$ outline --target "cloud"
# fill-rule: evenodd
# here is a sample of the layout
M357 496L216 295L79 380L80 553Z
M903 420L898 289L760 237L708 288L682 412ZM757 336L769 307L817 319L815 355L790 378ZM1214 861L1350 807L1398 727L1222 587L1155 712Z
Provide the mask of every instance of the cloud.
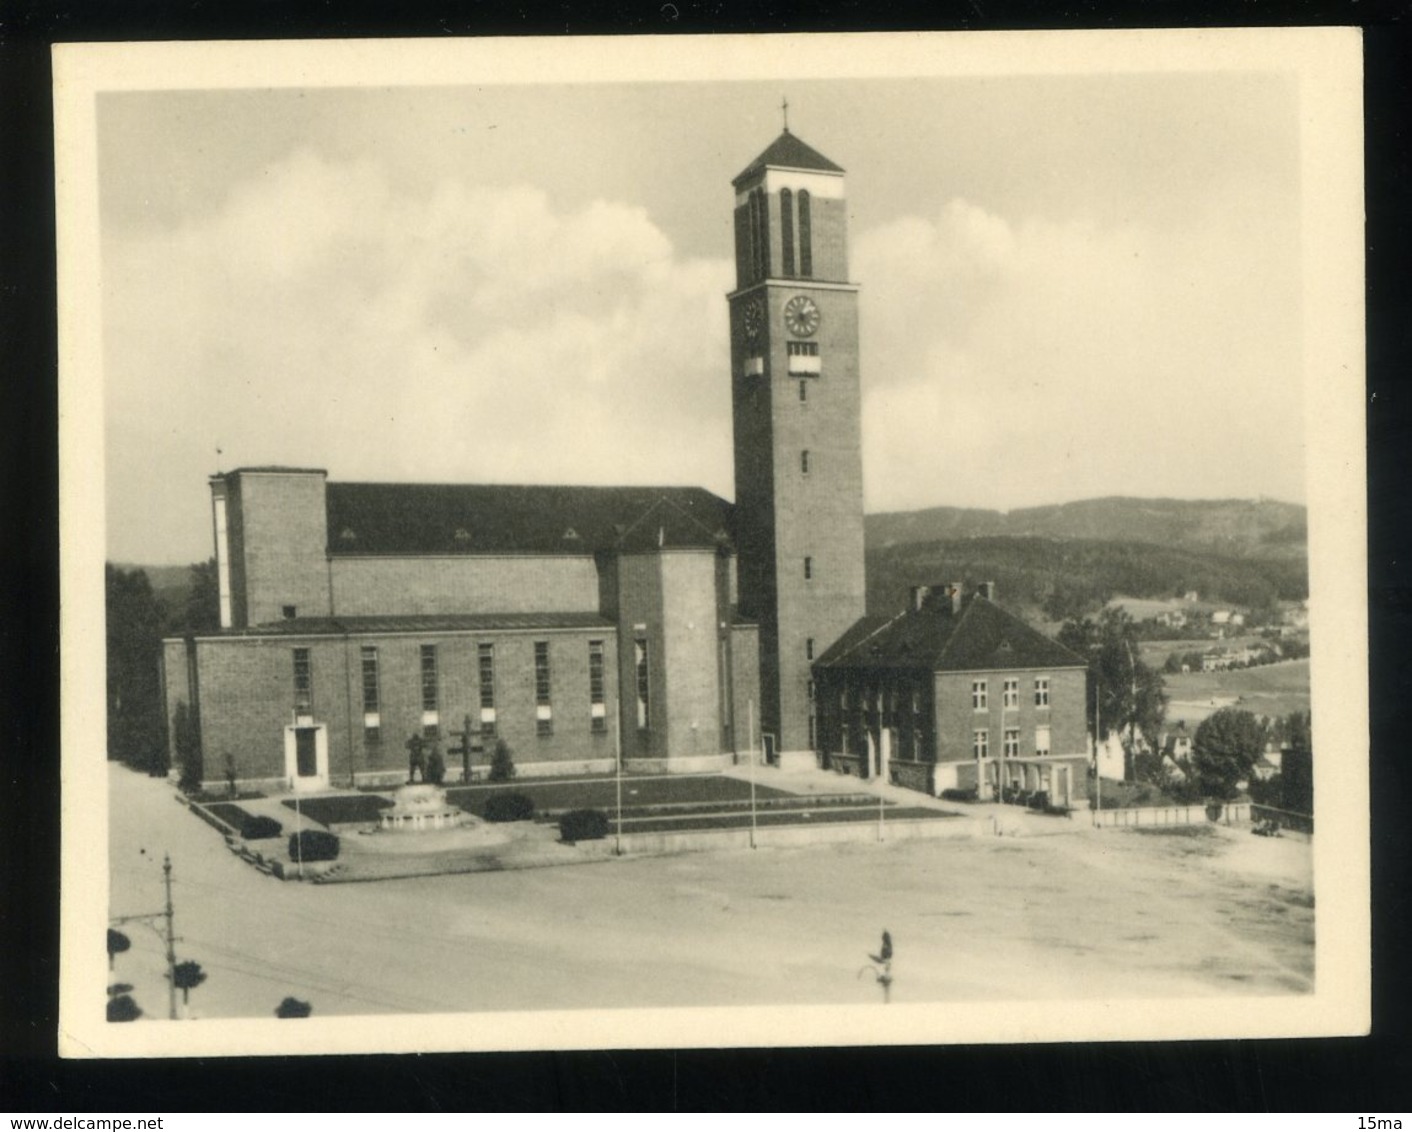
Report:
M1213 212L1194 225L1164 230L1123 220L1011 220L955 198L930 217L909 216L860 235L855 244L854 275L863 281L865 480L870 511L943 504L1006 508L1118 492L1140 495L1230 496L1232 481L1246 484L1242 493L1302 498L1301 429L1299 345L1287 332L1297 321L1297 249L1284 232L1248 216Z
M112 233L104 247L110 539L115 557L154 560L202 555L207 525L204 481L221 443L225 464L273 462L325 466L336 478L598 483L683 481L730 493L729 372L724 295L732 281L729 261L684 259L640 207L599 200L566 212L538 188L471 186L449 179L423 195L395 191L376 161L334 162L302 152L234 188L224 207L199 223ZM180 515L153 514L154 497L178 508ZM177 528L195 533L190 543L168 546Z

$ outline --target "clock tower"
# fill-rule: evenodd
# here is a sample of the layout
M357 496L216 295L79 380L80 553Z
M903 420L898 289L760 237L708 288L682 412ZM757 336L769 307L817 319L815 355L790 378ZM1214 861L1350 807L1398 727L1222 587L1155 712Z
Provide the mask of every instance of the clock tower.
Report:
M844 170L791 134L787 129L734 180L736 288L728 297L730 317L739 610L759 626L761 703L756 716L767 754L782 764L817 765L811 663L865 612L857 285L848 281Z

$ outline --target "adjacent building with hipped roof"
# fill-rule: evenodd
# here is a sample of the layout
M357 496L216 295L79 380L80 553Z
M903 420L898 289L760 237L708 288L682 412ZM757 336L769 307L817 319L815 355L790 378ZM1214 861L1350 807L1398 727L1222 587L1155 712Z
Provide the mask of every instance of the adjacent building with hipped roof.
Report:
M929 793L977 790L987 801L1007 786L1033 793L1044 791L1055 805L1070 805L1087 795L1086 669L1084 660L995 604L994 584L984 583L968 594L960 583L913 587L908 608L892 617L864 616L818 659L814 667L822 757L827 765L866 777L880 777Z

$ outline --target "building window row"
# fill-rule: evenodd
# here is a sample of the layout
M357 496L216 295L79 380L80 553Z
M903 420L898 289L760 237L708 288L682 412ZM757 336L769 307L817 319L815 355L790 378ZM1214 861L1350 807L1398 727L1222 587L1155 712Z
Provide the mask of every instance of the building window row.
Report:
M360 647L361 697L365 742L381 742L381 697L379 652L376 646ZM422 644L419 649L420 692L422 737L435 739L440 733L440 701L438 652L435 644ZM497 733L494 644L480 643L477 648L481 736L492 737ZM603 640L589 640L589 713L593 733L607 732L605 645ZM538 735L552 735L552 684L548 642L534 642L536 717ZM309 647L297 647L292 650L293 694L296 722L313 717L312 657ZM639 657L640 683L645 679L645 640ZM640 717L645 719L645 690L640 703Z
M1019 706L1019 682L1017 678L1007 678L1003 680L1002 695L1002 708L1008 710L1017 710ZM988 711L988 681L984 679L972 680L971 693L973 711ZM1034 704L1038 707L1050 707L1050 681L1047 676L1034 679Z

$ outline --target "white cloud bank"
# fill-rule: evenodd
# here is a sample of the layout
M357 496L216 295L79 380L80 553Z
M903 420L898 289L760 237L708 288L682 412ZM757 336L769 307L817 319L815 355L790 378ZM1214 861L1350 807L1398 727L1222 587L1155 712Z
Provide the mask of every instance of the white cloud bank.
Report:
M1191 227L1165 232L1124 220L1059 222L1032 218L1016 223L955 198L930 218L908 217L861 235L855 244L854 273L863 282L864 448L869 510L898 509L938 504L1009 508L1106 494L1230 496L1233 482L1245 484L1239 494L1303 498L1300 346L1286 334L1297 298L1296 248L1279 226L1239 212L1201 216Z
M114 558L152 561L201 555L208 524L204 482L221 443L225 467L262 462L326 466L333 478L576 483L697 483L730 494L729 391L725 295L732 280L728 261L682 259L641 208L601 201L565 214L534 188L474 188L448 180L424 197L398 196L376 163L336 164L304 152L233 192L225 208L197 226L116 235L105 248L110 541ZM173 547L171 531L193 531L197 540Z
M115 560L185 561L210 553L205 479L223 446L223 465L274 463L325 466L334 478L475 482L694 483L731 495L726 293L733 280L729 260L684 258L641 207L604 201L564 211L543 191L443 181L426 193L395 189L377 161L335 162L304 151L235 186L221 210L177 228L111 231L104 245L109 546ZM1298 344L1286 334L1297 292L1292 235L1248 210L1211 211L1167 232L1127 220L1011 220L955 198L929 215L911 215L855 236L851 275L862 281L865 482L870 511L942 504L1006 507L1116 493L1190 496L1262 493L1302 498Z

